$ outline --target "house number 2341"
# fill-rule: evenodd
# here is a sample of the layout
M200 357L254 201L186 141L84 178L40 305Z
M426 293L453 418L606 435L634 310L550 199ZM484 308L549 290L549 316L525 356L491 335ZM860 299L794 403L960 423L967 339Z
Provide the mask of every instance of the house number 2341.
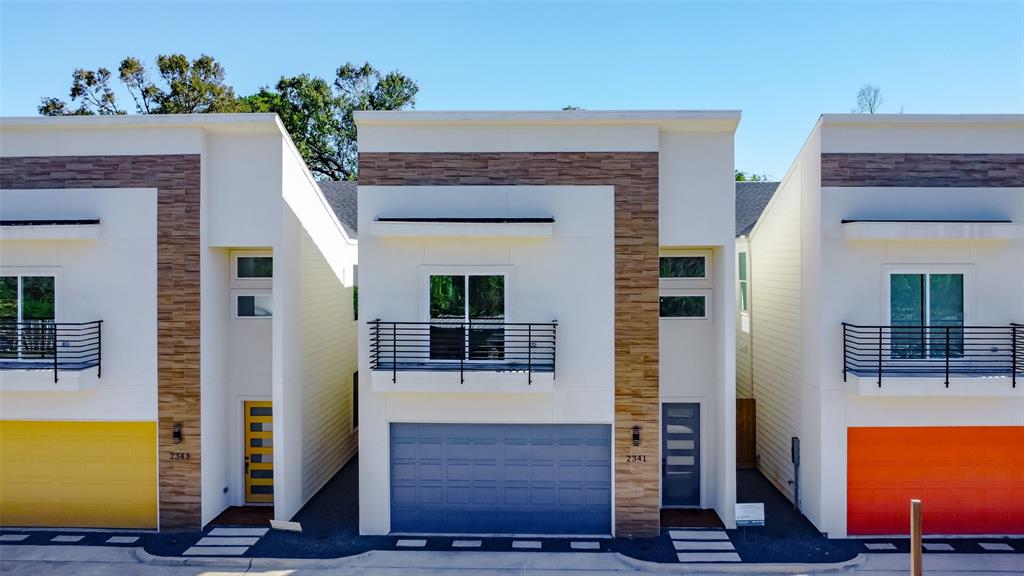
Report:
M640 455L625 455L625 463L643 463L647 462L646 455L642 454Z

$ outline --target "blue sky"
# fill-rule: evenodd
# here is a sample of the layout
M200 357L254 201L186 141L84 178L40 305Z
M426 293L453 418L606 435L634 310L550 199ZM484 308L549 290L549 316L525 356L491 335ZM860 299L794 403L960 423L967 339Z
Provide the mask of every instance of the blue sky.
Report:
M737 167L781 178L821 112L848 112L862 83L880 85L885 100L882 112L931 113L1024 113L1024 0L1008 2L699 2L627 3L605 2L528 3L522 2L395 3L289 2L224 3L0 2L0 115L33 115L41 96L66 96L73 68L116 67L122 57L133 54L149 62L159 53L211 54L227 67L228 81L243 95L286 75L306 72L331 78L340 63L368 61L380 69L398 69L420 83L417 109L557 109L569 103L591 109L742 109L743 117L737 136ZM125 93L121 105L132 108Z

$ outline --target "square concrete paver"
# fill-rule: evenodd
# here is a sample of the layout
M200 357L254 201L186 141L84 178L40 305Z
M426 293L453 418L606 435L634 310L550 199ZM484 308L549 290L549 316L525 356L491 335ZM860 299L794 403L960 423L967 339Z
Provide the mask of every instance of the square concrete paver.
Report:
M259 539L258 537L214 537L208 536L199 540L196 544L196 546L246 546L246 547L255 545Z
M688 552L677 554L678 561L686 563L703 562L740 562L741 560L738 554L734 552Z
M212 536L229 536L234 537L243 536L253 536L260 537L264 535L268 532L269 528L215 528L207 535Z
M26 539L30 536L26 534L4 534L0 536L0 542L18 542Z
M945 543L923 543L923 546L926 551L955 551L951 544Z
M479 540L456 540L451 544L455 548L476 548L481 547L483 541Z
M427 542L425 539L401 539L396 542L396 547L425 547Z
M1004 543L992 543L980 542L979 545L984 549L988 551L1014 551L1013 547L1008 544Z
M194 546L187 549L183 554L186 556L239 556L247 551L249 547L233 547L211 546Z
M58 535L51 539L51 542L62 543L75 543L80 541L85 537L82 535Z
M724 531L705 530L669 530L670 539L677 540L729 540L727 535Z
M114 536L107 539L105 543L116 544L131 544L137 542L140 538L136 536Z
M512 545L513 549L541 549L543 544L539 541L513 541Z
M679 551L688 550L734 550L733 544L728 541L673 541L674 548Z
M600 542L570 542L571 549L580 550L596 550L600 549Z
M866 543L865 545L869 550L878 551L892 551L896 550L896 546L891 543Z

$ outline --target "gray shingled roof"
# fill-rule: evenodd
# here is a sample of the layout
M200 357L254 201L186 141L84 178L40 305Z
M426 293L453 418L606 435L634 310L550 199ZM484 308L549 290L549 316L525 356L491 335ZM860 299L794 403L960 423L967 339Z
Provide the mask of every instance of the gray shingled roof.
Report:
M735 191L736 201L735 222L735 233L737 237L749 234L780 183L778 182L749 182L736 182Z
M357 183L353 181L323 181L318 183L321 190L347 234L351 238L357 238L358 227L357 204Z

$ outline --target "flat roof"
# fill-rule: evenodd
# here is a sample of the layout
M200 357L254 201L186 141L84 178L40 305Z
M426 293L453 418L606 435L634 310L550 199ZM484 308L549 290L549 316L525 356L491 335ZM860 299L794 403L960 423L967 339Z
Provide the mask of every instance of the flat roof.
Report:
M863 125L874 124L967 124L971 125L992 124L1024 124L1024 114L885 114L831 113L821 115L820 120L823 125L850 124L859 124Z
M354 114L358 124L506 124L524 123L531 124L617 124L676 125L709 123L718 123L735 126L740 121L741 111L737 110L578 110L556 111L436 111L403 110L399 111L359 111Z
M45 129L94 128L135 128L158 127L201 127L221 131L258 132L285 131L275 113L203 113L201 114L136 114L114 115L72 116L16 116L0 117L0 129L9 128Z

